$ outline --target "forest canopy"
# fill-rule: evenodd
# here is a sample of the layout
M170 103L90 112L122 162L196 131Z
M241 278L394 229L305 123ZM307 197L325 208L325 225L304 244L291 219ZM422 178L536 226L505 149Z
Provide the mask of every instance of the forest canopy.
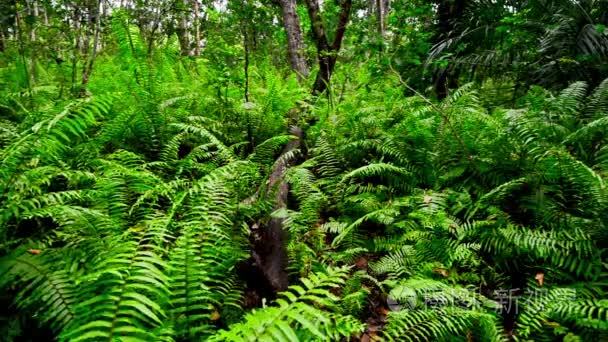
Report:
M0 341L608 341L608 0L1 0L0 5L0 303Z

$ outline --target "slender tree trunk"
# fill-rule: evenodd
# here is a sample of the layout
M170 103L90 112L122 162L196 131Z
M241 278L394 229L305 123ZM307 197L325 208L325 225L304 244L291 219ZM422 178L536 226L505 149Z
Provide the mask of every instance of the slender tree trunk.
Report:
M88 65L91 38L94 34L93 14L92 9L90 6L83 8L83 17L87 19L82 28L83 34L81 49L82 55L82 68L81 77L86 73L86 69Z
M48 27L49 25L48 11L46 7L43 7L43 20L45 27Z
M244 27L243 30L243 39L245 56L244 61L244 76L245 78L244 83L244 96L245 102L249 102L249 53L250 55L248 36L246 27Z
M437 20L436 33L433 39L433 44L439 44L442 40L447 39L449 34L454 28L454 21L459 19L462 15L466 6L466 0L438 0L437 15ZM451 65L446 67L436 70L433 76L433 81L436 95L438 99L444 99L448 94L449 87L457 87L457 80L458 76Z
M176 31L178 36L178 40L180 45L181 55L185 56L189 55L190 51L188 35L187 22L187 15L185 10L187 7L185 1L187 0L181 0L185 2L183 2L181 8L180 7L181 12L179 16L178 23L178 27Z
M83 69L82 78L81 91L80 95L83 96L86 91L86 87L89 81L92 72L95 59L96 58L99 41L101 25L101 8L102 4L99 0L95 6L90 8L90 18L89 23L94 26L93 33L94 37L93 40L93 44L91 50L91 54L88 60L85 60L85 65Z
M4 28L0 28L0 53L5 51L6 47L6 42L5 44L6 38L6 36L4 32Z
M284 26L287 36L288 50L291 67L296 73L299 80L306 78L309 74L309 68L304 55L304 43L299 18L296 11L296 0L280 0L280 4L282 9L283 21Z
M378 44L378 51L380 57L384 51L385 42L386 34L387 18L390 4L390 0L376 0L376 16L377 20Z
M159 29L161 20L163 15L164 11L159 8L155 10L157 11L156 16L152 15L152 27L149 34L147 48L147 55L148 57L152 56L152 55L154 48L154 44L157 30ZM181 42L180 40L180 44L181 46Z
M328 88L338 54L340 50L342 42L350 15L352 4L352 0L344 0L340 3L341 8L335 35L332 45L328 41L318 2L317 0L306 0L306 4L308 9L308 13L311 21L312 31L317 49L317 54L319 66L319 70L313 88L313 94L321 94Z
M23 30L21 26L21 19L18 11L15 16L15 20L16 38L18 42L19 49L19 53L23 65L24 77L26 81L26 86L27 86L30 99L32 98L32 87L28 64L25 54L26 52L25 48L25 44L23 36Z
M378 31L381 43L382 42L386 34L386 20L388 1L386 0L376 0L377 4L377 9Z
M31 10L32 22L33 22L30 34L31 36L30 38L31 42L35 42L37 40L36 31L36 25L38 20L39 14L39 10L38 5L36 0L32 0Z
M194 54L196 56L200 56L200 33L199 12L199 5L198 0L193 0L193 6L194 16L193 23L195 31Z
M80 36L81 32L80 25L80 16L79 9L74 5L74 16L72 21L74 24L74 37L73 35L74 41L74 49L71 58L71 92L74 93L76 89L77 65L78 57L80 53Z
M35 51L36 49L37 36L36 32L39 14L38 4L37 4L36 0L31 0L27 1L26 0L29 17L28 23L30 38L29 46L31 51ZM36 59L37 55L36 53L30 53L30 67L31 69L29 73L31 79L33 83L38 79L37 71L37 63Z

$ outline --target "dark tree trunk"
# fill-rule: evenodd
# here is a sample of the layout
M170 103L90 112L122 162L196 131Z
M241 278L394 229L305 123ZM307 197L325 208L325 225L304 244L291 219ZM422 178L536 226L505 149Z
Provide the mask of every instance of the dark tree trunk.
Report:
M16 17L17 13L16 8L16 0L2 0L0 3L0 52L3 52L7 48L9 40L11 37L9 34L9 28L13 28L12 29L13 38L16 31Z
M5 50L5 41L6 37L4 33L4 28L0 28L0 52L4 52Z
M306 78L309 74L309 68L306 60L304 56L304 43L299 18L296 11L296 0L280 0L280 5L282 9L283 21L284 27L287 35L288 51L292 69L296 72L298 79Z
M326 33L318 2L317 0L306 0L306 4L308 9L308 13L311 21L312 31L316 46L319 66L319 71L316 77L313 89L313 94L321 94L328 88L339 50L340 50L347 24L349 20L352 4L352 0L343 0L341 3L341 8L339 16L338 23L333 43L329 44Z
M272 217L268 223L264 226L254 225L251 230L253 243L252 256L255 268L257 268L263 276L261 288L267 287L274 293L287 290L288 282L287 266L288 258L286 247L287 240L287 233L284 229L284 218ZM304 143L304 132L298 127L292 126L289 133L299 138L288 143L283 150L269 177L268 184L268 192L274 194L275 205L274 210L286 208L288 203L289 186L285 179L285 174L288 168L292 165L293 161L284 158L286 154L291 153L297 149L303 149Z
M436 33L433 39L433 44L438 44L449 37L450 32L452 32L454 28L454 22L462 17L466 4L466 0L438 0ZM433 81L436 95L438 99L444 99L448 94L449 88L458 86L457 80L458 74L453 66L449 65L447 67L436 70L433 76Z

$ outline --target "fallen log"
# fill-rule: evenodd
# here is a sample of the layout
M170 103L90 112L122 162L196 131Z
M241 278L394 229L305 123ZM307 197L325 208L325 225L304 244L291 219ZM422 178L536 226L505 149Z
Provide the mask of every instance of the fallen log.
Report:
M284 226L285 219L281 217L271 217L268 222L260 222L252 224L250 228L251 254L251 264L255 268L254 273L264 279L257 279L260 283L255 285L259 290L258 295L262 297L275 294L287 289L288 283L287 265L288 261L286 246L288 236ZM304 133L302 129L296 126L292 126L289 133L298 138L287 143L274 165L267 182L266 197L273 197L273 211L287 208L289 189L289 185L285 179L285 174L289 167L297 161L296 155L300 154L304 143Z

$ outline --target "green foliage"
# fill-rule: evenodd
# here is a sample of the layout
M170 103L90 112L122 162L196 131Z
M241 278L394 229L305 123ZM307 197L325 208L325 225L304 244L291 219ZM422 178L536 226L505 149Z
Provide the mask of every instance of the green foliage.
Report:
M330 292L331 289L342 286L347 275L347 270L343 268L334 270L329 269L327 273L313 274L309 277L301 279L302 285L293 285L286 291L279 294L280 298L276 301L279 306L267 307L256 310L246 316L244 322L231 326L229 331L222 331L211 337L209 341L244 341L248 340L279 341L324 340L338 340L343 337L348 337L363 330L363 325L352 317L330 312L339 303L339 298Z
M605 335L605 329L597 321L605 295L605 266L603 262L606 216L605 168L597 163L590 152L601 150L606 138L592 132L603 123L584 115L603 86L587 95L585 83L575 83L557 96L534 90L523 99L523 107L512 110L495 109L492 113L480 106L475 90L463 88L438 106L413 98L402 100L408 109L377 112L373 101L358 111L345 111L336 121L324 123L324 136L332 136L335 146L344 146L332 160L345 160L342 176L326 177L319 173L317 183L337 182L336 192L330 198L339 211L334 220L324 224L324 232L332 238L333 260L349 260L354 250L369 260L369 272L381 279L390 299L401 303L398 312L390 312L384 334L388 340L449 340L457 336L469 336L486 340L503 340L507 333L520 339L567 335L590 339ZM500 291L514 288L524 291L513 331L502 331L500 324ZM320 170L328 142L323 138L319 149L314 149L312 170ZM412 290L418 306L411 308L410 297L397 296ZM380 101L384 100L373 91L366 99ZM484 296L463 288L482 290ZM351 104L346 100L341 106L348 109ZM542 297L530 295L544 290Z
M327 94L311 97L307 78L299 81L283 67L287 58L276 43L285 44L278 10L255 2L204 3L205 17L198 20L206 44L200 56L192 56L179 35L180 17L191 15L188 1L174 5L160 0L157 12L139 3L104 14L102 46L87 84L76 79L90 55L90 47L72 46L92 30L90 21L55 38L49 28L75 13L45 2L52 25L44 26L34 17L2 28L1 37L29 32L29 37L9 40L6 51L0 51L0 284L4 294L0 302L11 310L3 316L0 331L8 340L39 339L38 332L62 341L344 341L356 340L433 341L486 341L605 340L608 336L606 242L608 238L608 81L597 78L605 75L606 32L600 21L606 14L591 1L571 2L543 1L552 11L541 11L539 1L526 7L507 1L471 1L444 37L432 29L438 6L421 1L395 2L388 14L386 36L379 35L374 8L357 1ZM267 226L280 222L289 287L277 293L261 281L263 252L270 249ZM467 80L440 102L426 97L434 67ZM339 9L338 2L324 2L327 25L333 33ZM305 56L313 57L314 44L309 40ZM303 27L310 29L311 21L300 17ZM493 69L513 64L507 73ZM31 11L18 1L19 13ZM162 16L154 29L152 16ZM505 290L518 298L504 299ZM51 42L64 42L54 51ZM31 56L40 47L39 60ZM0 11L14 13L2 4Z
M3 261L2 268L3 272L2 283L3 288L9 284L18 284L22 286L14 299L20 309L30 310L36 314L42 323L49 323L51 327L59 331L72 322L75 315L76 295L75 285L66 271L50 269L47 263L51 263L53 259L43 262L21 250L15 252L15 256L6 257Z

